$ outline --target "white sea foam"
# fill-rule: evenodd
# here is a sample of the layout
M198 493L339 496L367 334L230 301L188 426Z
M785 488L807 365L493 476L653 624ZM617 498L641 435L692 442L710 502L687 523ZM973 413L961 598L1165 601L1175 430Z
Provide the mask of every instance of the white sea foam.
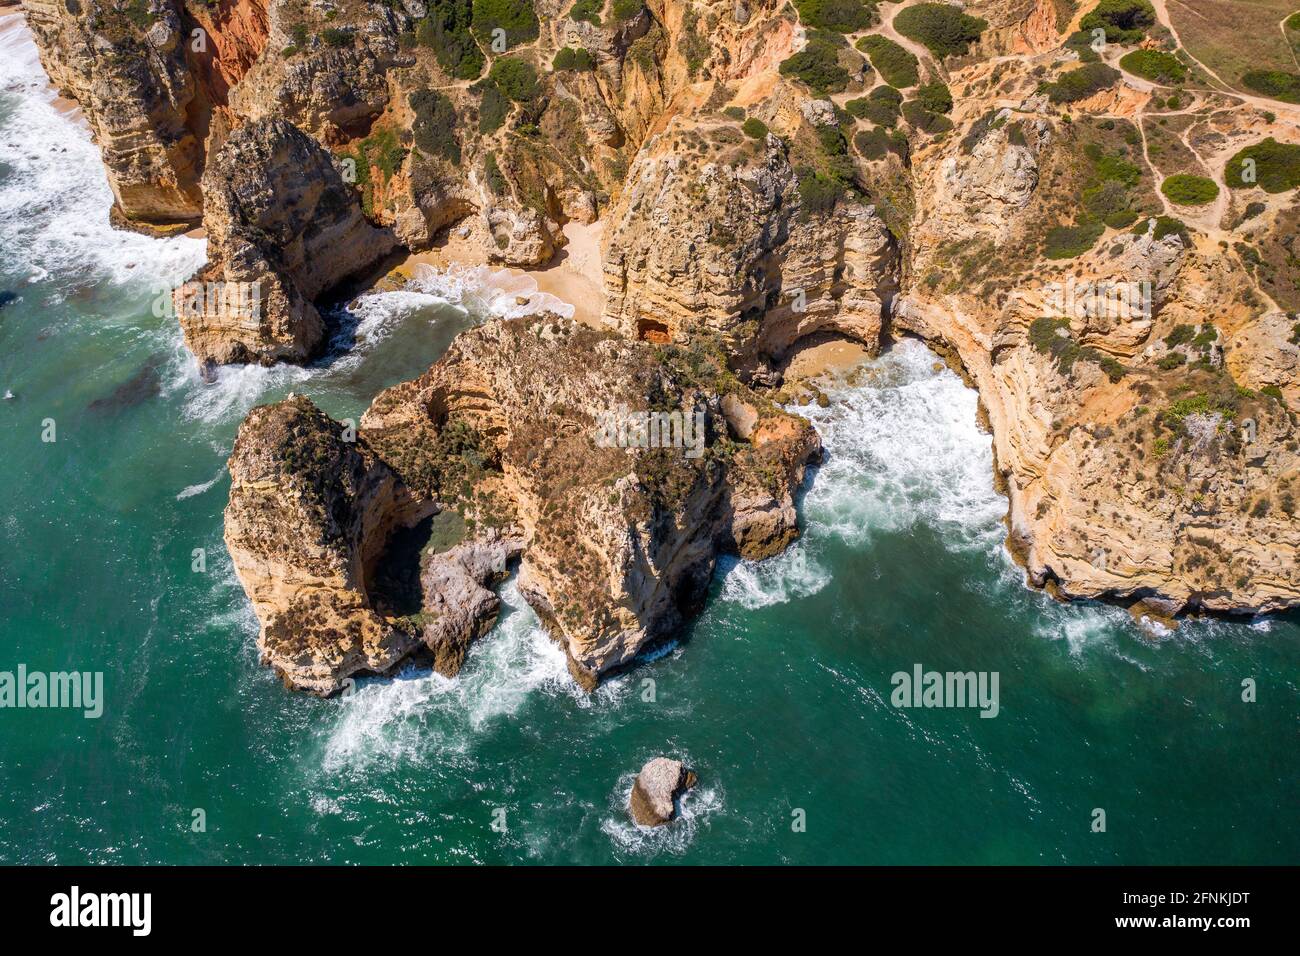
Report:
M473 647L460 674L451 679L413 666L392 679L362 680L353 694L338 701L340 716L328 730L323 764L328 772L363 769L376 760L417 763L430 754L467 751L476 733L495 720L512 718L531 694L538 691L586 698L569 675L563 650L550 639L512 581L502 586L503 616L493 631ZM617 692L607 691L596 702L617 700Z
M212 478L206 482L190 485L181 490L176 496L176 500L182 500L205 492L215 485L220 479L225 472L225 465L223 464Z
M721 598L751 610L815 595L831 581L831 571L810 554L810 546L805 538L778 555L762 562L744 561L732 561L722 566L723 583Z
M712 818L724 808L723 791L717 786L698 786L687 791L678 800L678 817L666 825L655 827L642 827L631 819L628 807L636 773L630 772L621 776L611 796L608 807L610 815L601 822L601 830L608 835L617 849L633 856L652 857L665 853L676 855L684 853L694 840L700 829L709 825ZM687 766L693 766L689 755L681 757Z
M55 108L56 95L41 67L31 32L23 25L7 29L0 37L0 111L5 116L0 132L0 165L5 169L0 198L0 237L9 269L26 275L27 281L39 282L52 275L71 281L130 283L151 286L157 281L181 282L204 262L205 242L183 237L161 240L111 228L108 214L113 200L99 152L84 121Z
M987 548L990 541L1001 537L1000 521L1006 510L1006 500L994 490L991 441L976 425L977 394L946 368L935 370L936 356L920 342L904 339L865 369L862 384L832 390L830 407L809 406L793 409L813 421L829 454L817 473L803 505L809 522L856 546L867 543L875 532L901 530L918 523L928 523L944 530L954 545Z
M977 394L946 368L936 370L937 356L920 342L905 339L863 369L860 383L830 390L831 405L791 408L815 424L828 456L815 472L801 509L807 533L796 547L762 563L742 562L726 570L722 598L752 609L805 597L820 591L833 576L815 557L821 542L833 536L856 548L866 548L876 533L898 531L924 522L943 531L952 546L992 552L1000 546L1006 500L994 490L991 439L976 425Z

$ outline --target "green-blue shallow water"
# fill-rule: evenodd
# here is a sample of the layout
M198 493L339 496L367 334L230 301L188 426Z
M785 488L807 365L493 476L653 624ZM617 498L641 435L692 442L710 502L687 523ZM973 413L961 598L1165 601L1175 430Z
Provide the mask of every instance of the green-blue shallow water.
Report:
M0 40L0 284L22 297L0 310L0 431L0 669L103 671L106 708L97 721L70 710L0 710L0 863L1008 863L1298 863L1296 734L1300 627L1294 619L1189 622L1174 635L1152 639L1114 607L1058 605L1025 587L1001 545L1005 502L992 490L989 439L975 427L975 396L918 344L904 342L874 365L866 384L836 394L831 408L809 410L831 453L803 501L807 535L791 552L764 564L722 568L706 610L677 647L586 696L569 681L562 658L509 584L503 592L511 609L454 681L417 671L365 682L353 698L322 701L289 693L256 661L256 623L221 543L227 457L238 422L249 406L300 390L338 417L358 415L378 389L422 372L458 332L492 308L467 276L461 287L367 299L351 350L314 369L225 369L216 385L201 384L171 319L151 314L156 290L202 261L201 242L152 240L108 229L109 193L87 133L54 112L29 39L11 34ZM892 673L925 669L999 672L1000 714L985 720L973 709L899 709L890 705ZM633 771L659 752L682 755L702 779L676 824L651 833L632 826L624 809ZM1258 701L1241 701L1242 679L1257 681ZM192 571L193 549L207 549L206 572ZM1092 833L1094 808L1106 810L1106 833ZM45 419L56 422L57 442L41 442ZM193 832L194 810L204 810L206 832Z

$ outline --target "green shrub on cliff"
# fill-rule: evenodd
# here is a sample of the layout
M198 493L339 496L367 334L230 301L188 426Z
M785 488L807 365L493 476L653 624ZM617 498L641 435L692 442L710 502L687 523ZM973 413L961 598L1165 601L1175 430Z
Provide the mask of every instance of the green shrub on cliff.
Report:
M567 13L570 20L587 22L597 26L601 26L600 12L603 8L603 0L577 0Z
M780 64L779 71L783 76L794 76L816 92L825 94L842 92L848 85L849 74L838 62L838 48L833 42L817 38L809 40L805 48Z
M484 64L484 57L470 31L472 15L471 0L430 0L427 15L416 28L416 40L420 45L432 50L440 67L451 76L458 79L471 79L481 74Z
M1102 0L1098 5L1080 20L1080 29L1090 35L1094 29L1103 29L1107 42L1124 44L1137 43L1144 37L1147 28L1156 23L1155 9L1145 0Z
M890 86L901 89L913 86L919 81L918 62L915 56L893 40L877 34L872 34L860 38L855 44L857 49L867 55L873 67Z
M573 71L584 72L594 69L595 61L589 52L584 48L563 47L557 53L552 64L553 69L557 71Z
M877 8L874 2L862 2L862 0L793 0L802 22L810 26L843 34L857 32L873 25L877 19Z
M1280 143L1271 137L1235 153L1225 165L1224 181L1230 189L1258 187L1269 193L1280 193L1300 186L1300 146Z
M1178 174L1167 177L1161 185L1161 192L1178 205L1191 206L1204 205L1215 200L1219 193L1218 186L1209 178L1186 174Z
M1140 49L1128 53L1120 59L1119 64L1123 70L1156 83L1171 84L1179 83L1186 78L1187 71L1185 66L1172 54L1164 51Z
M965 55L972 44L988 26L987 21L966 14L957 7L942 3L923 3L903 9L894 19L894 27L903 35L926 46L935 56L941 59L951 55Z
M504 57L494 62L489 73L489 81L503 95L516 103L527 103L535 100L539 92L536 72L532 65L523 60L511 57Z
M1104 224L1088 218L1072 226L1057 226L1049 229L1046 235L1043 254L1046 258L1056 260L1075 258L1090 250L1104 231Z
M914 98L927 110L933 113L947 114L953 109L953 101L950 90L943 82L936 80L917 88Z
M1276 70L1252 70L1243 74L1242 83L1250 89L1267 97L1290 103L1300 103L1300 75Z
M743 122L742 127L744 134L754 139L765 139L768 133L768 128L765 123L755 117L750 117Z
M482 134L491 134L500 129L511 110L510 101L505 97L490 82L484 81L471 87L471 91L480 94L478 128Z
M1097 62L1086 64L1075 69L1062 73L1055 82L1043 84L1039 89L1047 94L1050 101L1055 104L1075 102L1087 98L1104 89L1111 87L1120 77L1120 72L1104 63Z
M415 145L423 152L429 155L442 157L454 164L459 164L461 156L460 147L454 132L458 122L453 105L446 96L435 90L423 89L410 94L408 102L415 115L412 130Z
M473 32L484 46L489 48L494 39L494 30L504 30L506 49L537 39L539 32L539 23L531 0L473 0L472 11Z

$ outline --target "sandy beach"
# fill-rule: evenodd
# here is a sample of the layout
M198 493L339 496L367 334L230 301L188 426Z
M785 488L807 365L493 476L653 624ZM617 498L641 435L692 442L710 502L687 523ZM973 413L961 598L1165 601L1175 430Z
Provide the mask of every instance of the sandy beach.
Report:
M546 266L531 270L512 268L506 270L512 275L529 277L536 283L538 292L548 294L574 307L576 320L594 327L599 327L604 304L603 281L599 246L603 223L598 221L589 225L570 222L563 229L568 242ZM489 265L485 251L486 243L477 237L453 228L442 243L428 250L411 254L394 271L398 277L409 278L417 266L426 265L441 269L457 266L478 266Z

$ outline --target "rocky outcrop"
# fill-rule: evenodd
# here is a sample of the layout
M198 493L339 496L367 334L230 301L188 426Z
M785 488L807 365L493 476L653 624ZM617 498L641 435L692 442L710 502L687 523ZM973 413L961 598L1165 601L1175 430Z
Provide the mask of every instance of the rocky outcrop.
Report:
M131 221L156 225L196 222L201 215L202 199L199 184L203 169L203 143L196 131L201 120L200 91L188 64L180 6L172 0L154 0L140 9L102 0L23 0L27 20L37 40L42 64L56 87L79 104L102 151L117 213Z
M522 551L523 541L491 527L471 540L458 543L447 550L429 557L421 570L422 611L419 618L421 639L433 655L433 668L446 675L453 676L460 670L471 643L486 634L496 621L502 603L492 587L506 579L510 562Z
M938 346L980 392L981 408L992 434L999 482L1009 497L1009 545L1026 566L1030 581L1062 597L1111 598L1171 615L1184 610L1267 611L1300 604L1300 524L1293 515L1300 482L1296 421L1279 383L1287 358L1285 319L1267 317L1248 271L1220 245L1172 220L1152 219L1163 211L1135 129L1119 116L1061 122L1028 97L1018 110L988 111L973 103L959 113L959 136L913 155L919 204L909 237L911 283L892 314L894 331L917 334ZM1068 231L1088 212L1085 204L1125 203L1133 214L1093 233ZM1032 76L1002 70L1007 97L1032 89ZM1276 357L1266 362L1251 356L1263 347Z
M317 143L288 122L276 119L251 123L233 132L209 166L204 178L205 223L208 229L209 262L192 283L177 291L176 304L187 344L200 363L302 361L316 352L323 342L325 327L313 301L348 278L362 274L395 249L395 238L365 220L353 189L344 181L330 156Z
M820 446L812 428L731 380L724 364L706 353L681 350L661 357L650 346L594 331L565 320L543 318L491 324L461 335L424 377L378 395L360 424L368 440L418 494L460 507L476 524L509 528L524 540L518 580L521 592L568 654L572 674L587 687L674 634L703 597L720 551L760 558L782 550L798 534L793 492ZM760 415L747 443L727 439L719 392L738 389Z
M305 398L291 395L278 404L254 409L242 423L229 462L231 489L225 516L225 540L237 574L261 623L258 641L262 662L273 668L290 687L321 695L336 693L354 675L388 672L416 648L417 640L373 611L366 582L396 521L420 515L402 495L397 477L362 440L349 442L343 426L329 419Z
M652 827L664 825L672 821L677 815L677 802L682 795L697 784L697 775L684 766L682 762L661 756L653 759L646 763L635 779L629 801L629 809L634 820L639 826Z
M250 413L235 447L226 534L233 560L261 621L263 654L293 685L325 693L351 672L391 668L420 642L443 673L456 673L471 642L491 626L500 604L489 589L519 555L518 588L565 650L575 679L587 688L674 635L703 598L720 552L761 559L784 548L798 533L793 495L820 446L813 428L738 384L712 356L680 350L661 363L653 347L600 333L565 320L544 317L489 324L462 334L424 377L381 392L363 418L355 444L301 398ZM407 575L394 559L396 530L405 535L436 511L462 515L462 538L418 558L420 595L415 608L396 607L382 581ZM746 442L728 436L719 392L734 392L757 416Z
M642 151L629 174L628 185L613 208L602 240L606 293L605 321L624 335L662 342L686 342L709 337L719 339L741 369L758 374L770 372L796 341L816 332L835 331L877 348L884 310L894 288L895 254L890 235L871 204L855 201L817 202L817 182L802 189L785 143L775 135L747 138L737 122L718 116L697 120L676 117Z

